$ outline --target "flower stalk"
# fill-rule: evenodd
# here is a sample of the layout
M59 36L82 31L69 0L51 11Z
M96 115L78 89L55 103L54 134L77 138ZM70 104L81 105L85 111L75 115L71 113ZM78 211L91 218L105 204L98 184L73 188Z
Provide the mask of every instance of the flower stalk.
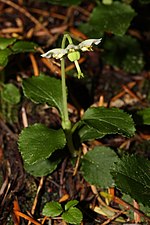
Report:
M67 55L68 59L75 64L77 71L77 75L78 79L82 77L84 77L84 75L81 71L78 61L80 58L80 51L92 51L92 44L96 44L97 45L100 43L101 39L89 39L84 41L77 45L74 45L71 38L69 34L64 34L62 41L61 48L56 48L49 51L43 54L42 53L42 57L60 59L61 61L61 73L62 97L63 112L62 117L62 127L64 130L66 134L66 136L68 147L71 153L71 154L75 155L76 153L76 151L74 147L72 136L71 126L71 122L69 119L67 103L67 89L66 85L65 68L65 60L64 56ZM69 43L67 47L66 46L66 41L70 42Z

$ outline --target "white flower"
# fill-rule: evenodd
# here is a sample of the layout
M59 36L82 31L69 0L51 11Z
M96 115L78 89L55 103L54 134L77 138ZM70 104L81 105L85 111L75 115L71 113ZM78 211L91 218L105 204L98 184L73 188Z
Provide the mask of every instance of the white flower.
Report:
M65 49L57 48L51 50L41 55L42 57L49 58L61 59L64 55L69 54L71 52L76 52L80 50L84 52L85 51L92 51L92 46L93 44L97 45L101 42L102 38L98 39L88 39L84 41L82 41L79 45L69 44Z
M61 59L64 55L66 55L68 51L66 49L56 48L54 49L53 49L41 55L42 57L49 58Z
M80 49L83 51L92 51L92 46L93 44L97 45L101 42L102 38L98 39L88 39L84 41L83 41L77 46L79 46L79 50Z

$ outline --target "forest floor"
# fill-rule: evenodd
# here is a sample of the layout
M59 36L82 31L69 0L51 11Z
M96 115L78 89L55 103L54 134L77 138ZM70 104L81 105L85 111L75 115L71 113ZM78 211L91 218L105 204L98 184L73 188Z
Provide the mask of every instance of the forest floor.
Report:
M93 191L90 184L85 181L80 172L73 176L74 169L72 163L66 158L55 172L48 176L40 178L31 176L25 172L22 159L18 149L17 142L19 134L25 125L24 114L24 109L27 117L27 124L33 124L37 122L43 123L50 127L58 128L61 123L59 116L53 108L49 108L42 105L36 105L29 100L25 99L22 94L22 100L15 114L15 122L11 123L2 117L0 119L0 202L0 224L4 225L7 224L23 225L38 222L42 224L65 224L60 218L44 223L41 213L44 203L53 200L63 202L73 199L78 199L83 210L84 219L83 224L121 224L112 218L108 218L107 215L98 214L92 210L97 203L97 197ZM145 70L138 74L131 75L118 68L114 68L108 65L103 64L100 56L102 49L97 49L93 52L87 53L81 61L81 66L84 71L88 70L88 77L82 80L77 80L68 75L67 82L68 88L70 93L68 97L69 101L68 106L71 120L76 121L79 116L91 105L100 106L112 106L121 108L131 113L135 110L143 107L143 104L149 104L143 97L148 95L150 86L148 82L150 77L150 72ZM76 28L76 24L87 21L94 6L94 3L85 3L80 6L65 7L52 5L38 1L10 1L9 0L3 1L0 0L0 36L8 38L15 37L21 40L26 40L35 42L45 51L59 45L64 31L70 32L71 36L78 41L88 38ZM1 81L14 84L19 88L22 93L20 80L29 77L33 75L37 76L41 72L55 77L60 78L60 64L41 58L39 53L31 53L27 54L21 54L18 59L17 55L8 63L4 78L1 72ZM125 149L129 151L137 152L137 154L143 154L138 146L141 140L150 141L150 134L147 127L139 127L138 135L133 138L129 139ZM100 140L92 141L85 144L84 148L88 148L99 145L104 145L116 148L125 143L126 138L119 135L112 135L104 137ZM21 213L18 218L13 210L17 208ZM145 150L145 154L150 158L150 152ZM116 203L112 202L112 207L119 207ZM129 148L134 143L138 148ZM136 37L141 32L137 30ZM119 196L121 193L116 190ZM72 69L68 66L68 70Z

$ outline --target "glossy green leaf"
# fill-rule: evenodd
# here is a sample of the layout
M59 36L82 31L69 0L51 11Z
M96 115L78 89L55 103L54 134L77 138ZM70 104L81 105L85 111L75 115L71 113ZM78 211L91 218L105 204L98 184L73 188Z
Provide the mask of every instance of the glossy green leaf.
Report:
M149 125L150 125L150 108L146 108L142 110L140 110L137 114L139 117L140 115L142 122L141 120L142 124Z
M13 53L18 54L16 53L29 52L35 52L37 47L39 46L35 43L26 41L17 41L11 48L13 52Z
M23 90L26 97L29 98L36 103L46 103L50 106L53 106L59 109L59 110L62 116L63 115L62 96L61 81L56 79L57 78L53 78L43 75L39 75L41 76L29 78L23 81Z
M89 139L93 138L94 138L94 134L96 139L97 138L99 132L100 137L101 137L107 134L116 134L116 133L124 135L128 137L133 136L135 131L134 124L132 118L128 114L123 111L116 108L109 108L97 107L91 107L86 111L81 120L81 125L83 125L85 124L88 129L86 134L86 131L79 133L81 140L85 138L89 137ZM90 138L90 134L91 134L91 138ZM93 129L93 134L92 132ZM83 137L81 136L84 135ZM90 132L89 130L90 128ZM95 133L94 131L95 129Z
M150 161L142 157L135 156L131 155L133 156L125 156L116 163L111 170L111 174L112 174L116 184L118 188L120 188L124 193L129 194L132 198L141 203L144 205L150 206Z
M116 1L109 5L100 4L96 7L94 9L87 24L82 24L79 28L87 34L96 37L94 38L101 37L104 32L110 32L116 35L123 36L126 32L133 18L136 14L133 8L129 5Z
M7 65L8 61L9 54L10 56L12 52L10 51L12 50L10 50L6 48L7 49L1 50L0 51L0 67L5 67Z
M28 127L22 130L21 134L19 136L19 142L18 140L19 145L19 149L23 158L24 162L30 165L42 160L46 159L51 156L53 152L64 147L66 143L65 135L62 129L56 130L47 128L45 125L39 124L35 124L33 125Z
M42 214L49 217L55 217L60 215L63 211L61 204L60 204L57 202L49 202L47 203L46 203L43 209Z
M45 176L53 172L57 167L60 162L64 159L65 155L65 154L64 150L61 149L60 151L56 151L47 159L39 161L31 165L26 163L24 163L24 167L27 172L34 176L38 177Z
M80 142L82 142L95 139L101 138L106 135L102 132L98 131L98 130L93 128L93 127L86 125L88 124L83 124L85 125L81 126L78 132L79 138L80 136Z
M65 204L65 211L66 211L71 207L73 207L77 205L78 203L78 201L76 200L72 200L68 202Z
M75 207L70 207L72 208L68 208L70 209L62 214L62 219L64 220L68 223L73 224L80 224L83 218L82 212L78 209Z
M50 3L54 5L58 5L67 6L76 5L80 4L82 0L68 0L70 1L66 0L54 0L56 1L52 0L37 0L41 2L46 2Z
M3 50L14 43L16 40L16 38L6 38L0 37L0 49Z
M1 92L2 99L6 102L12 105L14 104L18 104L20 101L21 95L20 97L19 89L14 85L10 83L11 84L8 84L4 85L4 87Z
M145 64L143 54L139 44L138 41L134 38L126 35L122 37L115 36L111 38L105 40L103 47L104 47L104 51L102 56L103 58L104 63L106 63L116 67L121 68L125 71L131 73L140 73L143 68Z
M100 147L95 147L95 148L84 155L82 162L82 166L81 170L83 171L83 175L86 180L87 181L91 184L102 187L107 187L112 185L113 183L112 177L110 173L110 169L114 162L116 162L118 158L116 154L111 148L102 146L103 147L99 146Z

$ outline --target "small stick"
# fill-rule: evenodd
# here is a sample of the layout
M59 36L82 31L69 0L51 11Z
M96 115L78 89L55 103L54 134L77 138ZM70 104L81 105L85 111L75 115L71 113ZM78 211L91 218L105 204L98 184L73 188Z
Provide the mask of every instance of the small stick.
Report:
M102 94L99 99L98 106L100 107L104 106L104 96Z
M59 68L52 63L51 60L45 58L41 58L41 60L48 69L50 69L50 71L59 75L60 76L61 76L61 72L60 68Z
M20 209L17 197L16 196L13 202L13 211L16 218L15 217L16 220L15 225L19 225L20 223L20 216L16 215L15 211L20 211Z
M28 124L27 115L24 107L23 106L21 110L22 112L22 120L24 128L28 127Z
M134 217L135 223L139 223L141 220L140 215L136 212L134 212ZM133 199L133 204L135 208L139 210L139 208L140 208L138 203L134 200Z
M91 189L92 191L97 197L98 202L103 206L104 206L109 210L114 212L118 212L117 213L121 211L116 209L115 209L107 205L101 198L98 192L96 187L93 185L91 185Z
M110 223L112 221L116 219L122 214L126 212L126 210L121 210L118 212L112 217L107 220L103 223L100 225L106 225Z
M123 91L122 91L115 96L111 99L111 102L116 100L123 96L126 92L124 89ZM135 86L136 82L129 82L131 83L127 84L128 89L129 88L133 88Z
M41 177L37 191L33 204L31 211L31 214L34 215L36 207L38 200L39 193L42 188L44 179L44 177ZM28 225L30 225L32 221L30 221L29 220Z
M118 197L114 196L114 197L113 201L117 203L122 205L127 208L127 206L130 210L131 209L139 215L143 217L149 222L150 222L150 217L149 217L146 215L141 211L136 208L123 200Z
M43 219L41 224L43 225L47 219L47 217L46 215Z
M14 211L16 215L21 217L32 222L33 224L38 225L42 225L30 217L23 213L19 211Z
M73 175L74 177L77 173L78 169L81 157L81 149L79 149L78 157L77 158L74 170Z
M12 28L7 28L1 29L1 33L6 33L4 34L9 33L22 33L23 31L24 30L20 27L10 27Z
M127 92L131 97L138 99L137 100L141 102L141 101L140 97L139 97L134 93L125 85L122 86L122 87L126 93Z
M33 54L34 53L29 53L29 55L32 65L34 73L34 76L39 76L39 71L37 63Z
M73 27L70 27L69 32L70 30L71 35L73 35L74 36L82 39L85 40L87 39L87 36L82 33L82 32L77 29Z

